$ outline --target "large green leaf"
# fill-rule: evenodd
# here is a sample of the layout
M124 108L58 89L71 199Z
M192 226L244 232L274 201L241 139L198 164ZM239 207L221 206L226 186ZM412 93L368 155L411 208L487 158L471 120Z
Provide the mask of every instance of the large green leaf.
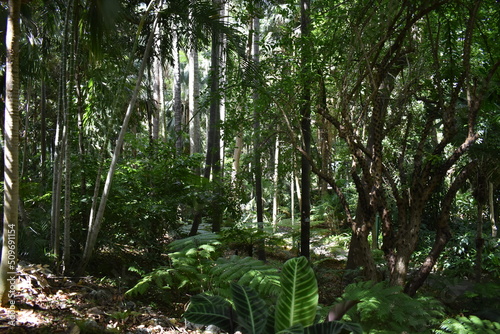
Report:
M275 334L304 334L304 329L302 325L298 324L291 327L280 331Z
M316 314L318 302L318 288L316 278L308 260L304 257L299 257L288 260L284 265L281 278L281 292L278 298L275 315L275 328L276 332L282 331L291 327L299 324L305 327L312 325L314 321Z
M268 310L265 303L252 288L236 284L232 284L231 287L234 305L238 316L238 324L243 328L245 333L259 334L263 332L266 325L268 314Z
M234 313L231 304L223 298L219 296L211 296L200 294L191 297L191 303L184 316L187 320L193 323L203 325L215 325L223 330L231 333L233 332L234 320L232 316Z
M355 323L346 323L335 321L331 321L329 322L325 322L316 324L312 326L305 328L304 333L307 334L336 334L349 333L362 334L363 331L360 325Z

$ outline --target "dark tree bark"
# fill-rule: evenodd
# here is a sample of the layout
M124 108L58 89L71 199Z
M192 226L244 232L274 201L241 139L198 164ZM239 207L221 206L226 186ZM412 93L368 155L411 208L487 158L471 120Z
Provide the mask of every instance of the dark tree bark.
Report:
M302 144L305 155L310 156L311 148L311 92L309 79L310 75L308 64L311 60L311 46L308 39L310 34L310 0L301 0L300 4L301 8L301 36L302 40L301 61L301 84L302 92L301 99L302 103L300 112L301 116L301 122ZM300 254L310 259L310 221L311 199L311 167L307 157L303 155L301 158L301 223Z
M220 187L221 160L220 137L220 104L221 106L220 88L221 66L220 66L222 54L221 46L223 36L216 28L212 35L211 65L210 80L210 101L209 120L207 142L207 146L206 165L204 173L204 177L208 179L212 176L212 180L216 187ZM222 221L222 209L219 204L220 200L215 200L213 204L212 217L212 232L220 232ZM220 8L221 14L223 10L223 4L218 0L213 0L214 4ZM221 190L216 190L219 196L222 196Z

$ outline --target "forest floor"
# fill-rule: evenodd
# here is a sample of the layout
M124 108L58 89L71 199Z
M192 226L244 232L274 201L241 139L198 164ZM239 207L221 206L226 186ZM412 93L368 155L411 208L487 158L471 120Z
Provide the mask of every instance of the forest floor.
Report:
M194 327L184 322L181 316L185 304L179 303L174 309L166 307L153 307L149 305L132 302L124 299L124 291L108 281L93 277L70 278L54 275L47 266L20 263L18 270L18 293L15 299L15 312L5 308L0 308L0 333L66 333L70 334L95 333L213 333L206 329ZM322 261L317 269L320 292L320 302L331 304L341 293L341 278L340 273L344 262L332 259ZM12 326L9 321L15 315L16 326Z

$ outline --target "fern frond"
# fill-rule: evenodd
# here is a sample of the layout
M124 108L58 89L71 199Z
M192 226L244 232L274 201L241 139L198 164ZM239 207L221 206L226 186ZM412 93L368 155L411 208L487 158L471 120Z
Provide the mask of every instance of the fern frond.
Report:
M466 317L464 316L458 316L460 317L447 319L441 323L440 329L436 331L436 334L445 334L449 333L458 334L480 333L489 334L494 334L500 332L500 323L478 318L479 317L473 316Z
M220 236L214 233L203 233L197 235L181 239L175 240L169 244L168 249L172 252L186 252L191 249L196 249L201 246L209 244L216 245L221 245L219 240Z
M237 256L233 256L228 259L224 258L219 258L209 272L209 276L213 277L214 284L216 288L227 289L231 283L237 283L241 285L251 287L257 291L262 296L276 295L279 289L279 275L278 270L258 260L249 257L241 258Z
M125 296L128 297L133 297L139 295L143 295L149 288L152 280L151 276L147 276L143 278L142 278L137 284L127 291L125 292Z
M412 298L402 292L401 286L389 286L387 282L382 282L375 284L371 282L362 282L348 286L343 296L343 300L359 300L360 302L356 307L349 312L351 319L355 320L362 324L365 331L375 332L380 329L387 333L392 332L400 333L405 331L413 332L427 328L432 324L436 324L436 318L442 317L444 313L443 308L439 302L429 297Z

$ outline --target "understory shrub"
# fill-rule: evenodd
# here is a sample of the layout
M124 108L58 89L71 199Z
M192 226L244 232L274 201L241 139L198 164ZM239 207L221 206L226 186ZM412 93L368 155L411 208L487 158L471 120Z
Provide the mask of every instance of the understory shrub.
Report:
M361 328L356 324L337 321L335 317L318 322L318 287L314 272L308 260L304 256L286 261L280 276L280 291L275 302L271 297L272 303L267 297L262 297L251 287L235 283L231 283L231 293L229 300L218 295L204 294L193 296L189 307L184 315L187 320L196 324L209 325L216 325L224 331L230 333L240 331L245 334L282 333L311 334L362 333Z
M443 321L439 329L434 332L437 334L446 334L450 333L455 334L469 334L473 333L482 334L495 334L500 333L500 323L482 319L476 316L457 316L459 317L447 319Z
M158 268L149 273L143 275L142 279L133 287L126 292L126 296L131 298L143 295L151 289L164 293L169 290L184 291L191 294L207 291L216 291L219 295L230 295L230 284L234 282L252 287L263 294L275 294L278 284L278 270L258 260L248 257L243 258L236 256L225 258L221 257L224 246L219 235L214 233L204 233L198 235L174 241L168 247L169 264ZM130 270L138 271L135 267Z
M342 296L341 300L355 300L360 301L346 315L346 319L361 324L364 333L382 333L386 334L397 333L431 333L431 329L436 327L440 323L440 319L444 317L444 307L435 299L430 297L420 296L413 298L403 293L401 287L397 286L389 286L387 282L382 282L374 284L373 282L361 282L349 285Z

